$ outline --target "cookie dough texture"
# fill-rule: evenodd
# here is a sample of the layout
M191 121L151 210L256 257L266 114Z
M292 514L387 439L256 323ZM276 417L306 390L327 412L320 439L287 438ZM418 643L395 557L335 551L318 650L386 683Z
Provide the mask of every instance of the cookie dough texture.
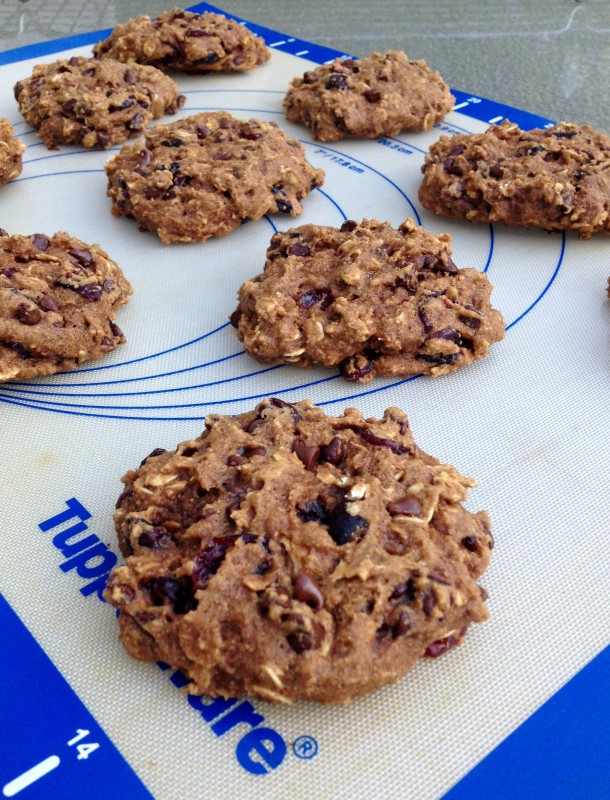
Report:
M22 170L22 156L26 148L22 141L14 136L14 130L8 120L0 117L0 187L20 175Z
M73 369L83 361L100 358L126 340L114 319L117 308L127 302L132 290L117 264L96 244L89 245L61 231L50 237L39 233L30 236L12 235L0 230L0 381L27 379Z
M502 315L490 306L491 285L485 275L474 269L458 269L452 260L449 234L436 236L407 219L396 231L388 223L372 220L346 221L340 229L307 224L272 236L263 273L241 285L238 306L231 319L248 354L263 363L291 363L305 368L318 363L330 368L337 366L345 379L364 383L376 376L426 373L436 376L451 372L487 354L489 346L505 336Z
M152 120L167 114L172 114L183 105L185 99L172 79L153 67L134 64L127 66L111 59L101 61L76 56L69 59L35 66L31 77L20 81L14 86L14 93L21 113L49 149L56 149L59 144L80 144L87 148L106 148L140 134Z
M439 73L431 70L423 60L410 61L405 53L400 51L389 51L384 54L374 52L371 56L359 60L339 59L308 72L292 81L283 103L288 121L300 123L311 129L314 139L330 142L339 140L348 135L364 138L395 135L404 130L417 131L428 130L453 109L454 99Z
M141 16L116 26L109 38L95 45L92 52L99 58L110 57L126 63L136 62L151 65L163 70L171 70L185 72L201 72L227 70L249 70L270 59L270 52L261 38L253 34L244 26L219 14L208 12L199 14L176 9L161 14L154 20L147 16Z
M108 194L112 199L112 215L129 216L139 221L142 229L156 232L164 243L204 241L212 236L224 236L248 220L256 220L267 213L302 214L301 201L309 192L323 183L324 171L314 168L306 161L304 148L297 140L288 136L273 122L239 120L225 112L207 112L188 117L167 125L158 125L147 132L145 141L126 145L107 164Z
M575 230L582 239L588 239L595 233L610 234L610 137L591 128L563 122L547 129L522 130L515 124L506 121L480 134L461 134L443 137L431 147L422 167L424 178L419 191L419 199L428 210L441 215L486 223L495 222L528 227L540 227L550 231Z
M272 397L252 411L235 417L209 415L202 436L180 444L175 452L156 451L123 479L126 488L118 500L115 522L126 564L112 571L104 597L119 610L120 637L127 650L139 660L161 660L182 671L191 681L189 692L229 697L248 694L284 704L302 699L341 704L385 684L395 682L423 656L437 656L461 642L470 623L486 620L485 592L475 583L487 566L493 542L487 512L470 513L461 505L474 482L421 451L415 444L404 412L390 407L381 420L363 418L354 408L335 419L306 401L293 405Z

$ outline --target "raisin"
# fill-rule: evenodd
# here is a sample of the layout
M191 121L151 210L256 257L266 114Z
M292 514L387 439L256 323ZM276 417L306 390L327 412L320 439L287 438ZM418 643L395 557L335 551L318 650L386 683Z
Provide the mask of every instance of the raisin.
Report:
M299 299L299 305L305 309L311 308L319 303L320 305L320 310L326 310L331 305L334 300L332 292L330 288L323 288L323 289L308 291L302 294Z
M237 539L237 536L225 536L221 537L215 537L208 543L206 547L197 553L194 560L195 564L192 575L195 587L199 589L205 589L213 575L217 572L225 558L227 551L233 547Z
M279 213L284 213L289 214L293 209L292 203L288 200L283 199L279 197L276 201L277 209Z
M329 77L326 83L326 88L331 90L336 89L347 89L347 76L343 74L339 73L332 73Z

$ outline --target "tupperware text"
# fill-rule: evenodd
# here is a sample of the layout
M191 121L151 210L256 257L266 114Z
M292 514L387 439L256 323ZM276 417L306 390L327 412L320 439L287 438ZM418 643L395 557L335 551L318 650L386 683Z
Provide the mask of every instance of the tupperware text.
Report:
M263 725L265 717L257 712L251 702L186 694L188 703L218 738L243 724L249 727L236 744L235 755L240 766L249 773L256 775L264 775L277 768L286 756L287 746L283 737L274 729ZM93 516L75 497L66 501L66 509L37 525L43 533L51 533L53 546L60 552L64 559L58 568L65 573L73 572L86 582L78 589L84 597L95 596L104 603L103 592L110 572L117 563L117 555L94 534L90 533L86 522ZM168 674L171 684L182 690L190 681L179 669L168 673L171 667L158 661L159 668Z

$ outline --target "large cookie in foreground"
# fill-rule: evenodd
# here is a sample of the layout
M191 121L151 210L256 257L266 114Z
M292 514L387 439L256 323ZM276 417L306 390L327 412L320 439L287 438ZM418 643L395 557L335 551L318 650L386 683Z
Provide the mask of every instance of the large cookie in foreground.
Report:
M35 66L31 77L20 81L14 86L14 93L21 113L49 149L57 149L59 144L80 144L87 148L106 148L140 134L152 120L167 114L173 114L186 100L172 79L153 67L136 64L128 66L110 58L102 61L76 56L69 59Z
M26 147L20 139L14 136L14 130L7 119L0 117L0 186L4 185L18 176L22 170L22 156L26 149Z
M301 201L309 192L323 183L324 172L311 166L306 160L303 146L272 122L238 120L226 112L203 112L166 125L158 125L147 131L145 141L126 145L107 162L108 194L112 199L112 215L133 217L141 223L141 229L155 231L164 243L203 241L213 236L223 236L250 220L257 220L267 213L281 213L293 216L303 213Z
M208 12L199 14L175 8L161 14L154 21L148 16L141 16L116 26L108 38L96 44L93 49L95 56L100 58L109 57L128 63L135 62L155 66L160 69L187 72L202 72L226 70L249 70L270 59L270 52L261 38L253 34L244 26L219 14Z
M505 336L502 315L491 307L489 299L492 287L485 274L473 269L458 269L452 260L449 234L436 236L407 219L396 231L387 223L372 220L346 221L340 229L306 225L273 235L263 273L240 286L238 306L231 319L248 354L263 363L290 363L307 368L316 362L330 368L337 366L345 379L364 383L382 375L446 374L486 355L490 345Z
M495 222L528 227L540 227L550 231L575 230L580 238L587 239L595 233L610 234L610 139L605 133L593 130L589 126L561 123L550 128L523 131L515 124L506 121L480 134L461 134L443 137L431 147L422 167L424 178L419 191L419 199L428 210L441 215L486 223Z
M454 99L439 73L430 69L424 60L410 61L403 51L389 51L384 54L376 53L360 60L338 59L329 64L324 64L292 80L284 101L286 119L300 123L311 129L314 139L330 142L338 140L348 135L364 138L395 135L404 130L415 131L428 130L453 109Z
M118 501L115 522L126 564L112 571L104 597L118 609L122 643L131 654L141 660L161 660L182 671L190 680L189 692L228 697L246 693L284 704L301 699L341 704L398 679L423 656L435 657L461 642L470 623L486 620L485 592L475 583L487 566L493 542L487 512L470 513L461 505L474 482L421 451L415 444L405 414L396 408L387 409L382 420L365 419L353 408L335 419L305 400L293 405L274 398L237 417L209 415L201 437L181 443L174 453L157 450L124 477L125 489Z
M0 381L21 380L73 369L83 361L100 358L126 340L114 320L117 308L127 302L132 290L117 264L96 244L89 245L63 232L48 237L43 234L9 236L5 231L0 231Z

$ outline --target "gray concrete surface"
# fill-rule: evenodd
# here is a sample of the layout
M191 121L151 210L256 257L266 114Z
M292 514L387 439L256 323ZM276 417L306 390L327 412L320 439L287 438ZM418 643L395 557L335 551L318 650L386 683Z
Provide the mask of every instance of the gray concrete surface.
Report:
M610 112L608 106L608 88L610 84L610 0L412 0L308 0L218 0L224 10L267 27L362 57L375 50L403 49L413 58L425 58L454 88L516 106L548 118L586 123L610 133ZM4 50L30 43L108 27L142 13L154 15L175 5L171 0L127 0L123 2L93 2L82 0L0 0L0 50Z

